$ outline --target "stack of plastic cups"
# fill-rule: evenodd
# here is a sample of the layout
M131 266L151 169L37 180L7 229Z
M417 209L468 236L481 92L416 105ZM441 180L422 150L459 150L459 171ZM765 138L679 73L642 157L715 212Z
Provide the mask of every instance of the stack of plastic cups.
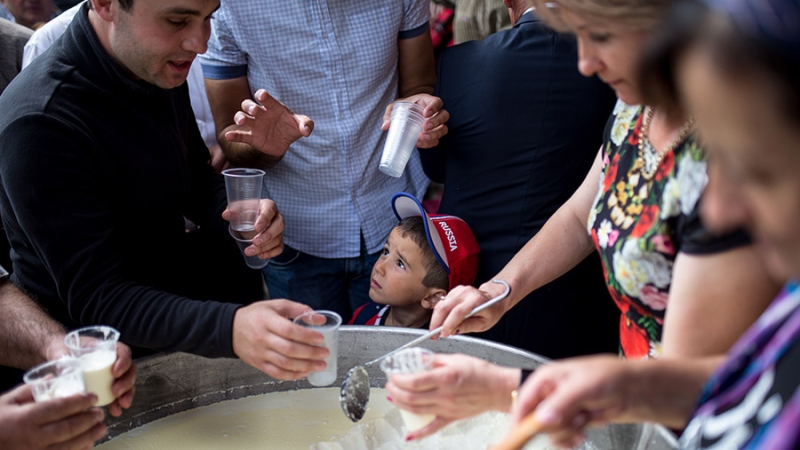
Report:
M399 101L394 104L391 115L391 122L385 143L379 168L380 171L392 177L400 177L404 170L416 146L416 142L423 130L424 119L423 114L423 107L412 102Z

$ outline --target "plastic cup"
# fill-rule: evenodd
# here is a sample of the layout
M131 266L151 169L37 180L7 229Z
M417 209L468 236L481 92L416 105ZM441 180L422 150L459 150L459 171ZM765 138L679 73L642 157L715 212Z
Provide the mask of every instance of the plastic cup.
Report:
M404 170L415 148L418 139L423 130L424 117L423 112L423 107L412 102L399 101L394 104L391 115L391 121L384 147L379 167L380 171L392 177L400 177Z
M389 380L393 374L402 373L417 373L431 370L433 366L433 362L434 352L423 348L415 347L402 350L385 358L380 365L381 370L385 373ZM434 420L436 416L432 414L416 414L400 409L401 416L406 427L409 432L418 430L424 428Z
M270 259L262 259L258 257L258 255L249 256L245 254L245 249L253 244L253 238L256 234L254 230L249 232L245 232L234 230L232 223L229 227L229 232L236 242L239 247L241 253L245 260L247 266L253 269L261 269L267 265Z
M228 204L228 210L230 214L230 226L237 231L251 231L255 229L255 223L258 213L264 174L264 170L245 168L226 169L222 173L225 179Z
M66 357L38 365L26 372L23 376L23 380L30 388L36 402L41 402L53 399L67 397L85 392L85 387L81 367L81 363L77 358Z
M112 327L104 326L92 326L75 330L67 334L65 342L72 355L80 360L86 392L96 393L98 400L95 406L104 406L113 402L115 398L111 390L114 380L112 373L112 367L117 357L116 348L120 333Z
M314 329L322 334L324 338L323 346L329 350L329 356L325 359L326 367L323 371L310 373L307 379L312 386L327 386L333 384L337 377L338 337L338 330L341 324L342 320L341 316L335 312L324 310L318 310L305 313L295 318L294 323L305 327Z

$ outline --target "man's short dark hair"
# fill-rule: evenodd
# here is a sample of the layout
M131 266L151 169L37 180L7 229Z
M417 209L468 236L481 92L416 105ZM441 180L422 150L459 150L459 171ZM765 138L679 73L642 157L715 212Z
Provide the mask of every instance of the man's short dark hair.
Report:
M449 287L449 282L448 275L443 267L436 258L428 242L423 223L423 218L419 216L413 216L402 219L395 227L403 237L410 237L418 246L421 250L426 271L426 274L422 281L423 286L430 288L432 287L443 289L447 291Z
M129 11L131 8L133 4L133 0L119 0L120 5L121 9L125 11Z

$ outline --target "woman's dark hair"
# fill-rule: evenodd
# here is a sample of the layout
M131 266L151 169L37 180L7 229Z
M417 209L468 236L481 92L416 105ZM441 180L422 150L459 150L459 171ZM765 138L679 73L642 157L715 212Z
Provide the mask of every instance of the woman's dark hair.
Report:
M675 117L682 117L679 93L676 80L676 68L681 59L690 48L702 48L718 71L734 80L743 80L754 75L764 75L774 80L783 112L800 124L800 40L793 44L770 36L762 29L744 31L734 23L734 18L725 13L710 9L706 4L693 0L685 0L676 2L664 22L653 36L645 50L640 63L640 76L645 103L666 110Z

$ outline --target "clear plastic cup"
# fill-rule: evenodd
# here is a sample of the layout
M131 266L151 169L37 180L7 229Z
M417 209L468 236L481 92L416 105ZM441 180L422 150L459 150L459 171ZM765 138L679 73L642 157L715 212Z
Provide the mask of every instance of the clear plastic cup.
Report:
M327 386L333 384L337 377L338 341L338 330L341 324L342 320L341 316L335 312L324 310L318 310L305 313L295 318L294 323L306 327L311 328L321 333L324 338L323 346L329 350L329 356L325 359L326 367L323 371L310 373L307 378L310 384L314 386Z
M69 348L72 355L80 360L85 387L87 392L95 393L98 398L96 406L104 406L112 403L115 399L111 389L115 380L112 374L112 367L117 357L116 348L120 333L110 326L91 326L72 331L65 337L65 345Z
M380 368L386 375L389 380L393 374L404 373L417 373L432 370L433 364L434 352L427 349L416 347L412 347L400 351L385 358L380 364ZM409 432L418 430L424 428L434 420L436 416L432 414L416 414L400 409L401 416L406 427Z
M424 108L412 102L399 101L394 104L391 115L391 121L384 147L379 167L380 171L392 177L400 177L404 170L415 148L418 139L423 130L424 117L423 112Z
M222 173L225 179L228 205L227 207L230 214L230 226L237 231L251 231L255 229L255 223L258 213L264 174L264 170L245 168L226 169Z
M23 380L30 388L36 402L41 402L57 398L67 397L85 392L85 386L82 374L81 363L77 358L66 357L38 365L26 372L23 376Z
M241 253L245 260L247 266L253 269L261 269L267 265L270 259L262 259L258 257L258 255L249 256L245 254L245 249L253 244L253 238L256 234L254 230L249 232L245 232L234 230L232 224L229 227L229 233L234 239L236 241Z

